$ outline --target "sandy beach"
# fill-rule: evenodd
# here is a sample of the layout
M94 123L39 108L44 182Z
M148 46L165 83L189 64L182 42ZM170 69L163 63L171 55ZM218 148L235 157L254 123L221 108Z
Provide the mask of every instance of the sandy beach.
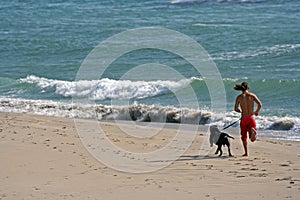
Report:
M223 148L224 152L222 157L214 156L215 146L209 155L204 158L198 157L199 147L205 137L203 133L197 133L196 138L184 155L167 167L154 172L137 174L122 172L112 169L97 160L86 150L77 133L73 119L49 117L34 115L10 113L0 113L0 158L1 162L0 169L0 200L21 199L103 199L107 200L114 199L242 199L299 199L300 193L300 142L284 141L258 138L257 142L249 144L250 157L242 157L243 151L241 142L238 137L232 141L232 152L235 157L228 157L227 148ZM99 122L101 126L113 143L125 149L140 152L146 152L158 149L165 145L174 135L175 131L171 129L165 129L158 135L146 140L126 136L119 127L112 122ZM135 126L131 130L145 132L147 128Z

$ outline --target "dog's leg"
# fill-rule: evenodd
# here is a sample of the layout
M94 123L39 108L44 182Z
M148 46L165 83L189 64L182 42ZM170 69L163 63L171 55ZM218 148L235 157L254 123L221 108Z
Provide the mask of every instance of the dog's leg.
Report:
M231 154L230 144L228 143L227 145L228 149L229 157L230 157L234 156Z
M215 153L216 154L218 154L219 150L219 147L218 147Z
M218 151L220 151L219 157L222 156L222 152L223 154L222 149L222 145L219 145L218 147Z
M228 152L230 157L233 157L233 154L232 156L230 148L228 148Z

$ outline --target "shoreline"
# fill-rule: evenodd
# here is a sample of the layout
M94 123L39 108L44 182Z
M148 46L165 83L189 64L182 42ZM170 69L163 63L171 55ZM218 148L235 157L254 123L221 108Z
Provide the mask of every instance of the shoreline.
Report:
M67 118L15 113L8 113L0 112L1 123L0 132L0 157L1 161L0 170L0 199L114 199L247 199L297 199L300 194L300 142L261 138L254 143L249 142L249 157L242 157L243 150L239 137L232 141L232 150L234 157L227 157L227 149L223 146L223 157L214 156L215 146L207 157L198 157L200 146L205 138L205 133L198 132L192 144L181 157L165 168L149 173L135 174L117 171L106 166L93 157L83 145L77 133L73 119ZM108 137L115 144L130 151L143 152L150 152L162 148L175 134L174 129L162 128L160 133L146 140L126 136L114 122L100 121L100 125L108 133ZM128 130L145 133L154 127L127 126Z
M151 105L141 104L134 104L126 106L109 106L100 104L95 105L89 104L75 104L63 102L58 102L50 100L32 100L26 99L0 98L0 112L5 112L24 113L58 117L64 117L72 119L97 119L100 121L111 121L118 120L131 121L133 120L138 123L143 122L175 124L197 124L205 126L212 124L224 127L236 121L240 118L238 114L233 111L229 111L224 113L215 113L205 110L197 110L189 108L178 108L175 106ZM255 117L257 123L257 127L264 137L279 138L277 139L295 140L300 141L300 124L299 117L295 116L287 116L283 117L279 116L263 116L260 115ZM270 134L268 133L274 133L274 135Z

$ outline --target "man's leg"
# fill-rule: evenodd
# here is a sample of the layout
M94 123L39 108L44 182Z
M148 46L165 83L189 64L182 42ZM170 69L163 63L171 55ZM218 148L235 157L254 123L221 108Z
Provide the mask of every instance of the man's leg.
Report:
M241 138L243 145L245 153L243 156L248 156L248 151L247 138L248 140L247 131L247 122L246 117L243 117L241 120L240 126L241 132Z
M251 127L250 132L249 130L251 142L254 142L256 139L256 133L257 135L256 130L256 122L253 116L250 118L250 121Z
M242 139L244 149L245 153L243 156L248 156L248 149L247 140L244 140Z

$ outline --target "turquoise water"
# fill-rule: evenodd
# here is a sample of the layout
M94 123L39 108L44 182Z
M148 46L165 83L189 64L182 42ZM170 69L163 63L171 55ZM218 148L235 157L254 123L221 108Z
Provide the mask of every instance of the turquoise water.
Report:
M300 3L296 0L276 0L272 1L254 0L227 0L222 1L214 0L208 1L176 0L172 1L164 0L142 1L135 0L123 1L89 1L75 0L67 2L50 0L42 1L30 1L22 2L14 0L0 3L0 82L1 110L6 111L46 113L31 107L28 111L29 100L34 105L46 105L52 102L69 104L73 97L80 97L83 93L94 98L99 105L111 105L111 99L129 99L131 104L166 107L178 107L179 103L172 91L176 90L184 94L189 100L189 94L185 87L190 84L196 93L201 111L210 112L210 95L203 78L183 59L171 53L153 49L143 49L126 54L117 59L109 68L100 80L87 83L78 83L74 82L77 72L86 56L101 42L114 35L130 29L146 27L164 27L184 34L199 42L217 65L225 86L227 107L227 113L220 115L224 124L239 117L232 110L234 99L238 93L232 89L235 84L245 80L250 83L251 91L255 92L264 104L258 121L260 129L272 129L274 122L289 120L295 125L287 131L298 138L300 125ZM153 76L153 81L137 82L133 81L127 82L117 81L125 74L136 66L154 62L170 66L184 76L186 80L169 82L161 82ZM65 115L59 106L57 111L53 111L52 115ZM134 79L138 80L141 74L137 73ZM7 105L6 101L10 101L11 107ZM213 117L208 123L215 122ZM100 88L94 91L90 88Z

